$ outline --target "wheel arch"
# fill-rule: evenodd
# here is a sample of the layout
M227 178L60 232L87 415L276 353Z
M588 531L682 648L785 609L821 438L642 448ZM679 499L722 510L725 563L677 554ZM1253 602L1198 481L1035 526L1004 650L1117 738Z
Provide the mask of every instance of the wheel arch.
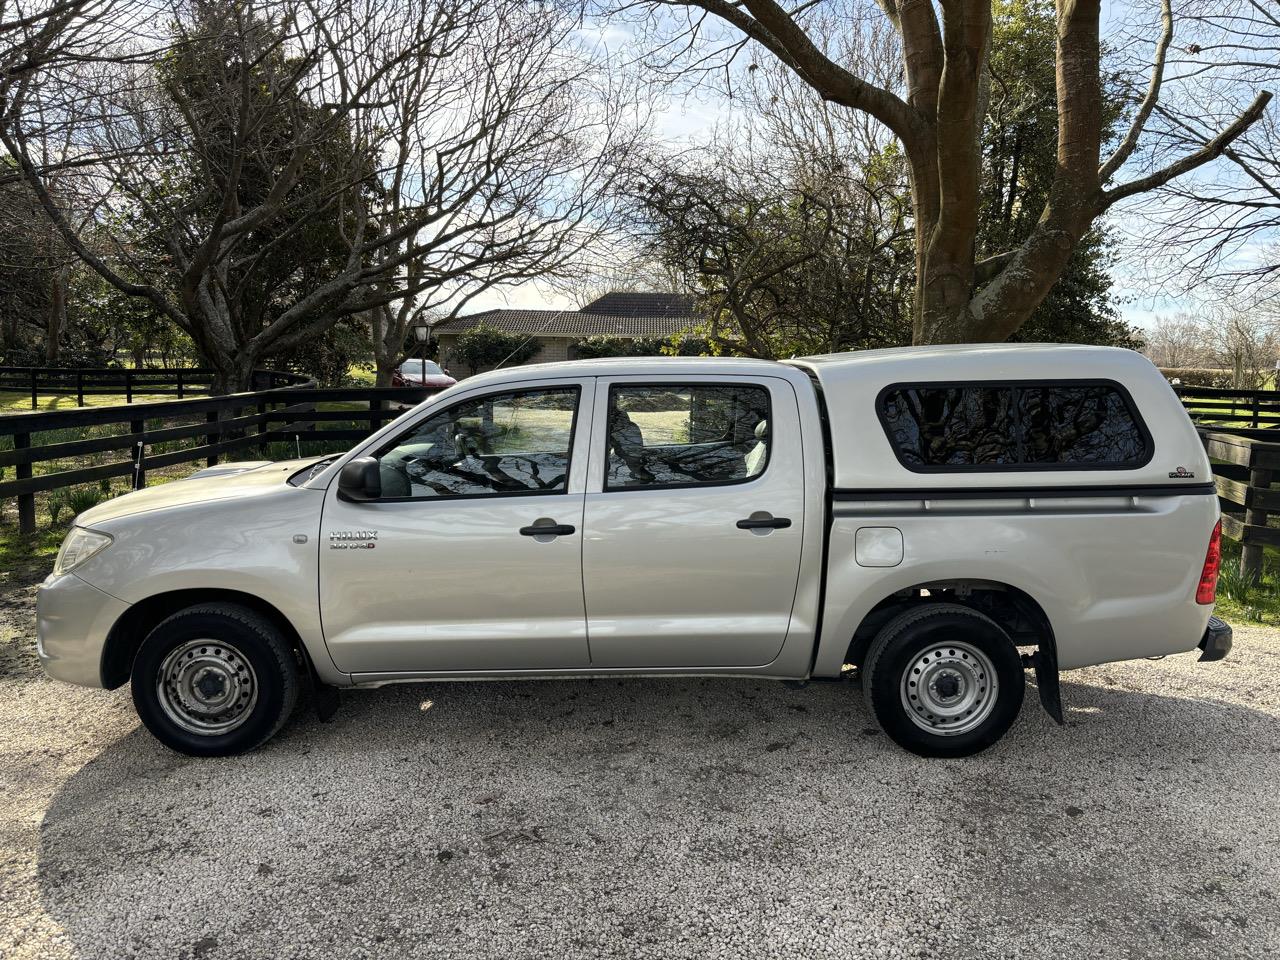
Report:
M1006 630L1017 645L1044 649L1056 665L1056 641L1051 622L1043 607L1031 594L1016 586L1002 581L971 578L942 578L923 581L893 592L876 603L863 617L851 637L845 657L846 664L861 664L873 639L883 626L899 614L922 604L942 602L958 604L984 613Z
M266 618L277 627L290 645L303 659L304 669L314 677L315 669L311 657L296 628L278 608L260 597L237 590L217 588L196 588L169 591L153 595L130 606L117 620L108 633L103 649L100 667L102 685L107 689L117 689L129 680L133 662L147 635L162 621L176 612L198 604L217 603L230 603L249 609Z

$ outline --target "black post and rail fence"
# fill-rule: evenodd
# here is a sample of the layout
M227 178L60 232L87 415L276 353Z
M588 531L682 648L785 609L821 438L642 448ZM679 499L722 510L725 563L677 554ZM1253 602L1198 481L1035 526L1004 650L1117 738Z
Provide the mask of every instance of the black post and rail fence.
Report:
M1176 387L1177 392L1200 433L1202 443L1211 460L1216 488L1223 510L1222 523L1223 535L1241 544L1240 572L1253 579L1262 573L1266 547L1280 547L1280 526L1271 526L1271 517L1280 515L1280 490L1272 486L1280 477L1280 390L1238 390L1227 388Z
M224 455L265 454L270 443L284 441L300 449L302 442L321 441L339 451L372 434L400 413L399 407L416 404L434 392L420 388L319 388L312 386L293 386L222 396L0 416L0 438L11 438L10 449L0 449L0 474L13 469L13 479L0 480L0 500L16 498L20 532L29 533L36 529L36 495L118 477L129 477L133 488L145 486L149 472L180 464L200 462L213 467ZM46 472L35 472L37 465L54 465Z
M15 366L0 366L0 393L17 393L29 395L32 410L38 410L41 396L75 397L77 406L84 406L85 397L109 395L122 397L125 403L133 403L136 396L174 396L181 399L191 396L208 395L214 376L214 370L194 367L176 368L78 368ZM296 374L267 370L256 370L252 375L252 390L264 390L305 383L307 378Z

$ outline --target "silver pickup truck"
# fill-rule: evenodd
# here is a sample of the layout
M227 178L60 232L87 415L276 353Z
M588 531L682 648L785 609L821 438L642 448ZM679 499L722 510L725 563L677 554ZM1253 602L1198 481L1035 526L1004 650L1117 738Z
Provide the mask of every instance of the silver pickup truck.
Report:
M343 455L310 462L232 464L104 503L78 517L38 598L39 656L51 677L111 689L129 681L140 718L164 744L192 755L226 755L259 746L284 725L304 684L327 716L341 687L448 679L682 675L813 680L855 677L877 722L901 746L927 756L965 756L993 744L1017 718L1030 669L1045 707L1060 722L1059 670L1195 650L1216 661L1230 650L1230 628L1211 615L1219 558L1219 512L1208 461L1176 396L1149 361L1122 349L1041 345L978 345L874 351L785 361L649 358L525 366L472 377L420 405Z

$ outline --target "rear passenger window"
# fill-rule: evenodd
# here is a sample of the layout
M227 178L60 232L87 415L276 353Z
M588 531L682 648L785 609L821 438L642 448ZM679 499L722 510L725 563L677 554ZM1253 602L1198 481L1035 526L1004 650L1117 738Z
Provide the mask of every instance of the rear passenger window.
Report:
M764 471L769 457L769 398L767 389L751 386L665 385L612 386L609 395L605 489L734 483L752 479Z
M896 455L906 467L918 470L1098 469L1139 467L1151 458L1150 440L1125 394L1116 384L1070 383L960 384L891 387L882 394L879 413Z

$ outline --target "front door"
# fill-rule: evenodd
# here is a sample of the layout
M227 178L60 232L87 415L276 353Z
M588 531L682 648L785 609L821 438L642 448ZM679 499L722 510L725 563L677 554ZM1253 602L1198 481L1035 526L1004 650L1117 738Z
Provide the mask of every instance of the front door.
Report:
M337 667L349 673L379 673L571 668L589 665L582 586L581 538L586 460L574 451L586 448L594 381L586 378L470 395L421 420L377 451L382 482L382 500L350 503L338 497L336 481L326 493L320 544L320 605L326 642Z
M776 658L784 644L796 595L804 520L804 474L796 398L791 384L780 378L709 377L680 380L599 379L597 386L596 413L584 524L584 579L592 667L712 667L765 665Z

